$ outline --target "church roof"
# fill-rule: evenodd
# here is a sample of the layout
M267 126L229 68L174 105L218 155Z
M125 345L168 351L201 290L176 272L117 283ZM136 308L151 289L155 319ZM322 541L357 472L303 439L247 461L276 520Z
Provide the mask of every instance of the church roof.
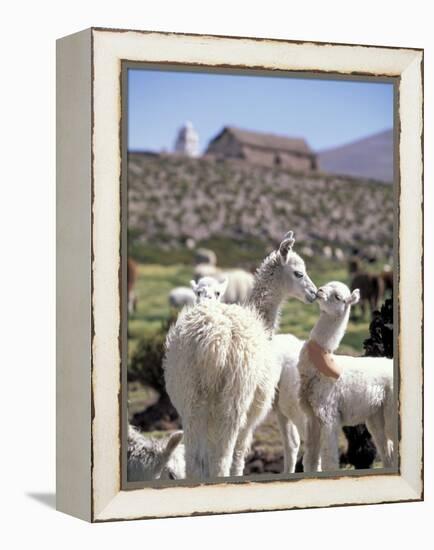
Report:
M222 131L213 141L216 141L225 131L230 133L241 143L253 147L270 149L307 154L313 154L313 152L307 143L305 139L301 138L283 136L270 133L265 133L246 130L230 126L226 126Z

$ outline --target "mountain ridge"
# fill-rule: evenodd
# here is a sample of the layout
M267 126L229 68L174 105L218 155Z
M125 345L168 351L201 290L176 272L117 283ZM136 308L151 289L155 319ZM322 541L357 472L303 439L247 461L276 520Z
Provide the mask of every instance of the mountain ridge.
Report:
M389 183L393 182L393 129L388 129L340 146L330 148L317 152L320 170L326 172L357 177L368 178L374 179Z

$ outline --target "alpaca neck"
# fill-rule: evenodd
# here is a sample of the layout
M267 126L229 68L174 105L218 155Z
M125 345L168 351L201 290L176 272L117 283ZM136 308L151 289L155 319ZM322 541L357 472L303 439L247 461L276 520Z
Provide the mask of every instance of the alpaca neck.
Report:
M350 308L348 307L344 315L338 317L332 316L324 312L321 312L320 317L310 334L310 338L314 340L326 351L334 352L338 347L345 333L349 320Z
M258 270L255 277L255 282L248 304L254 307L261 316L270 335L273 335L278 326L281 306L285 298L285 292L283 284L282 272L282 268L278 254L273 251L264 261Z

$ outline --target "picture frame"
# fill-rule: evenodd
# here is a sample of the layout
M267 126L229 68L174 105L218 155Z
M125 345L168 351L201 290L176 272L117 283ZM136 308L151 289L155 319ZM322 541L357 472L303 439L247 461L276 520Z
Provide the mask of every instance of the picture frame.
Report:
M423 358L422 354L423 302L423 50L361 45L336 44L94 28L60 39L57 44L57 405L57 509L91 522L335 506L422 500L423 496ZM314 476L256 481L250 480L158 486L126 489L122 474L122 442L125 438L125 424L122 419L123 395L122 340L126 334L122 319L125 303L126 266L122 259L126 236L124 218L126 195L121 186L126 162L122 141L122 81L126 62L223 70L252 70L347 78L389 78L395 80L397 93L397 196L398 302L399 436L399 470L368 475Z

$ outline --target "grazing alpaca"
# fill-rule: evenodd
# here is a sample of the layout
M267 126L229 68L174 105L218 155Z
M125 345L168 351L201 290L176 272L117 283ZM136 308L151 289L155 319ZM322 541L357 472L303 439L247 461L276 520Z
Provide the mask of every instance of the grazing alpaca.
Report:
M196 295L190 287L179 286L171 290L168 296L169 306L175 309L180 309L186 306L192 306L196 300Z
M223 298L223 303L232 304L236 303L242 305L248 302L251 295L255 281L254 276L250 273L242 269L230 269L222 273L221 277L227 280L227 286L225 294Z
M320 309L320 318L312 330L309 341L303 346L298 365L300 373L300 403L307 416L307 435L305 443L304 471L317 471L319 467L319 458L321 453L321 466L323 470L337 470L339 466L338 437L342 425L350 426L365 423L374 439L378 451L386 468L393 465L393 440L395 416L393 388L393 361L386 358L375 358L332 355L339 345L344 335L348 323L351 306L359 301L359 293L357 289L351 293L347 286L338 282L332 282L320 288L316 294Z
M186 473L188 478L207 478L243 474L245 456L250 446L253 430L264 418L271 407L280 374L280 368L271 341L276 326L281 304L286 297L293 296L306 303L315 300L316 288L306 273L303 260L292 250L294 239L291 231L283 239L278 250L272 252L263 262L256 274L254 287L248 304L244 307L234 304L229 305L216 301L201 303L190 309L184 309L170 330L166 342L166 354L164 362L166 386L169 396L182 418L186 453Z
M128 431L127 474L128 481L145 481L155 479L180 479L185 477L185 462L183 445L180 445L183 435L181 431L174 432L170 436L163 439L146 438L130 425Z
M197 283L193 280L190 282L192 289L195 294L196 298L196 304L204 300L214 300L221 301L222 297L223 297L227 287L227 279L223 279L222 283L211 277L202 277Z
M248 300L251 294L254 284L254 276L243 269L230 269L223 271L215 266L210 264L200 264L195 267L194 274L194 279L197 283L201 278L212 277L220 282L227 280L227 286L223 302L230 304L234 303L245 304Z

